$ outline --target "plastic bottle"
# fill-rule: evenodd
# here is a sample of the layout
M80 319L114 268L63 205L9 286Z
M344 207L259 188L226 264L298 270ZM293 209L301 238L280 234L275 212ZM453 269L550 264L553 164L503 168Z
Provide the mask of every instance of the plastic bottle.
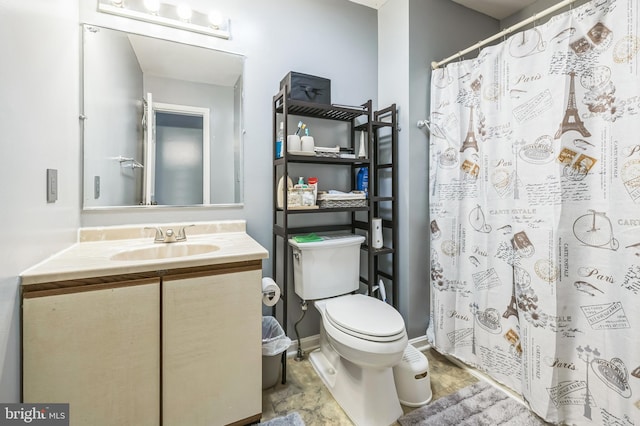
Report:
M308 181L308 183L313 189L314 200L314 204L316 204L317 198L317 192L318 178L316 177L309 177L307 181Z
M281 158L282 156L283 151L284 129L284 124L281 120L279 130L277 134L276 141L276 158Z
M356 190L361 191L365 192L365 196L368 197L368 169L367 167L363 167L359 169L359 170L356 181Z

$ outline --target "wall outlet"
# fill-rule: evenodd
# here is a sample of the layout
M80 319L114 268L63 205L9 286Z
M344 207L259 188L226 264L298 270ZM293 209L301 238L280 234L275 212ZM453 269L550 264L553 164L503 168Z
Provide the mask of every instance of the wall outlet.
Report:
M58 198L58 180L57 169L46 169L47 183L46 187L47 189L47 202L52 203L56 202Z

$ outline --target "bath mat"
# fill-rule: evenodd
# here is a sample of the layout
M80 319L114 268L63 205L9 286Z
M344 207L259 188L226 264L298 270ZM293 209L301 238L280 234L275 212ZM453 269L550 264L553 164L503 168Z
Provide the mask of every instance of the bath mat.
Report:
M285 416L279 417L260 423L261 425L276 426L305 426L305 423L297 412L293 412Z
M549 424L542 420L522 404L498 389L485 382L478 382L452 394L438 399L399 418L398 422L403 426L426 425L462 425L473 426L480 425L495 426L499 425L538 426Z

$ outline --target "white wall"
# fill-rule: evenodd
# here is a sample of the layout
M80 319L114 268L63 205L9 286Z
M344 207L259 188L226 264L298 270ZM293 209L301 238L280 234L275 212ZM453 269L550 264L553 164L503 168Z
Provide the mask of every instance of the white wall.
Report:
M79 57L78 0L0 0L0 55L2 62L0 69L0 127L2 133L0 147L0 222L1 226L0 261L0 402L18 402L20 398L20 313L18 276L22 271L74 242L79 224L80 188L80 151L78 143ZM58 199L56 203L47 204L45 180L47 168L58 169Z
M83 122L84 130L84 140L88 141L84 153L85 170L92 171L84 176L84 202L86 206L134 205L141 201L143 169L123 168L115 158L121 156L142 161L142 129L141 125L143 86L143 75L134 51L126 34L100 29L84 29L81 34L83 46L83 86L80 90L83 94L83 114L88 118ZM95 198L94 185L95 176L100 178L100 197ZM120 126L112 126L116 121ZM109 120L99 119L108 116Z
M378 95L380 105L396 102L399 108L399 122L401 130L399 135L400 215L399 221L400 235L400 267L399 292L400 310L405 320L410 338L424 335L428 323L429 305L429 232L428 197L428 139L426 133L416 126L417 121L428 118L430 72L430 64L443 58L499 31L498 21L447 0L388 0L380 10L378 28L379 70Z

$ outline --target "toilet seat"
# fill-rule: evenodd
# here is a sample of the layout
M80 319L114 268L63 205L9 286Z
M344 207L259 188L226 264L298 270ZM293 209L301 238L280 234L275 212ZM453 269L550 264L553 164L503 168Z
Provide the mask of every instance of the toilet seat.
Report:
M373 297L357 294L330 299L326 301L325 307L326 319L337 329L347 334L358 338L375 342L388 342L397 340L406 335L404 321L401 315L391 306Z

